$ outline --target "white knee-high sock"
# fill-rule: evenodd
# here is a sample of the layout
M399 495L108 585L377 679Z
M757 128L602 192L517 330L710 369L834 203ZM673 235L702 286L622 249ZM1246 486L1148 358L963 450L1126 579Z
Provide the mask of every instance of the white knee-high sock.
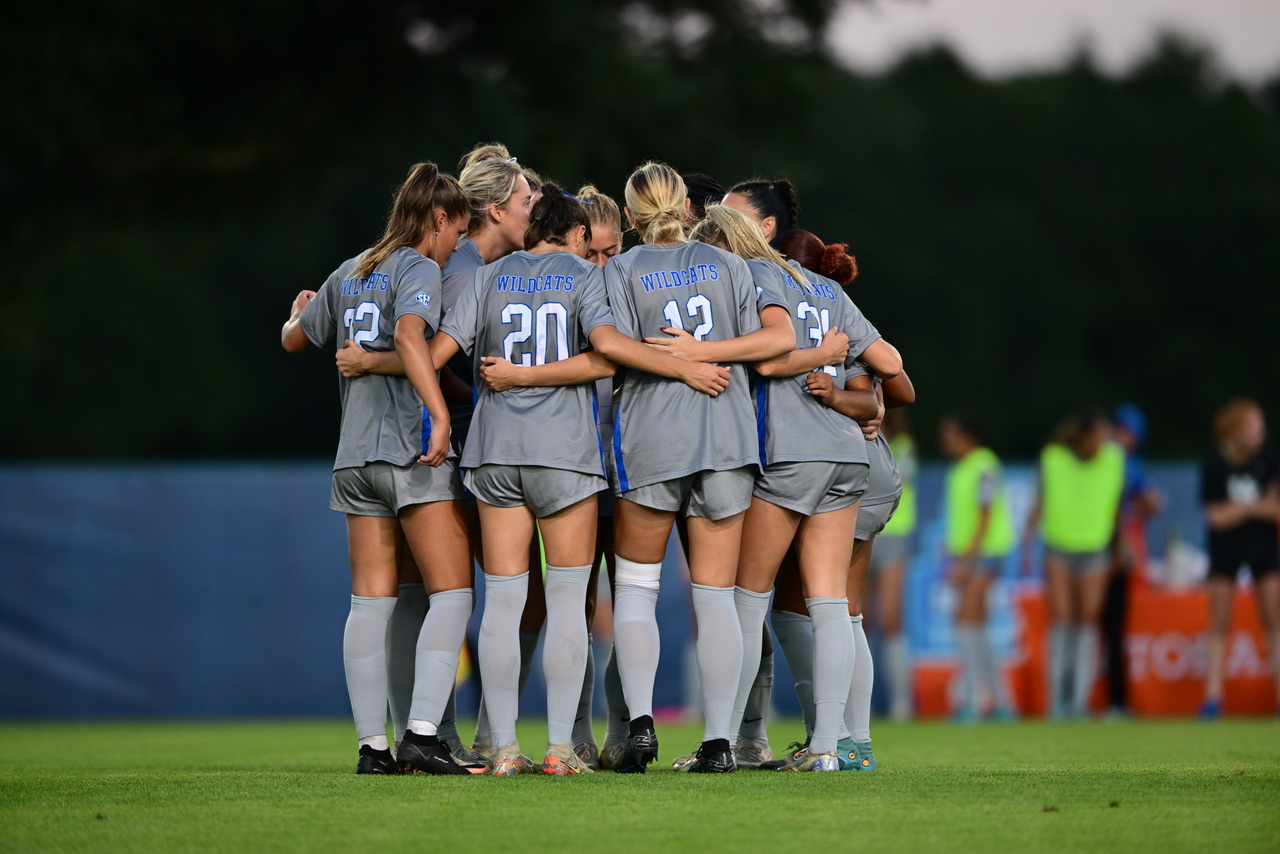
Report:
M388 683L386 661L387 634L391 616L396 604L396 597L363 597L352 595L343 641L344 669L357 735L362 744L369 744L376 749L387 749L386 731Z
M729 738L730 726L742 668L743 642L732 587L716 587L692 584L692 599L698 629L697 654L704 708L704 741Z
M410 730L421 735L435 735L456 679L459 653L466 634L466 629L474 604L474 592L470 587L436 593L430 597L429 606L420 631L416 652L415 684L409 726Z
M805 603L811 618L814 637L813 682L815 709L814 730L809 749L815 753L835 753L844 721L845 709L850 696L850 686L854 669L854 632L848 616L848 598L806 598Z
M1008 714L1013 711L1011 699L991 637L985 627L979 627L980 671L982 675L982 681L986 684L996 711Z
M544 652L543 667L547 690L548 739L550 744L571 743L575 716L581 695L589 641L585 617L585 599L591 566L559 567L548 564L546 569L545 590L547 613L546 625L547 641Z
M1099 631L1097 626L1092 624L1078 624L1076 630L1076 644L1074 652L1074 677L1071 706L1071 710L1074 715L1085 716L1089 714L1092 691L1097 672L1099 639Z
M740 587L734 587L734 600L741 629L742 645L742 665L730 725L731 743L736 742L744 719L746 707L760 667L764 622L767 615L771 594L754 592Z
M652 697L660 651L660 641L656 617L656 605L659 589L660 564L639 564L617 556L615 570L614 625L616 658L625 700L632 720L653 714Z
M518 696L522 696L532 670L532 666L540 634L539 632L526 632L520 631L519 635L520 653L521 657L520 664L520 673L518 687Z
M595 678L595 661L593 635L588 631L587 638L586 659L582 683L573 728L573 742L575 746L589 743L596 744L593 728L593 713Z
M815 718L813 683L813 637L812 624L809 615L774 609L770 615L772 628L787 661L795 682L795 690L803 718L807 737L812 737Z
M518 713L518 691L521 659L518 627L527 594L528 572L514 577L505 577L485 574L486 601L480 629L479 661L491 740L494 747L503 747L515 741L515 726Z
M624 740L629 734L629 725L631 717L622 686L615 646L611 644L605 671L604 682L607 710L607 726L605 740L606 744Z
M863 625L862 614L850 617L854 638L854 656L853 671L846 709L846 721L850 735L856 743L871 743L870 728L871 702L874 679L874 663Z
M773 652L762 656L757 672L748 696L741 723L738 730L739 739L749 739L767 742L767 724L772 702L772 692L774 683Z
M977 715L982 712L984 700L990 689L985 680L985 674L982 667L981 630L973 624L960 624L954 629L963 673L963 684L965 693L962 699L962 707L966 712Z
M903 721L909 719L912 715L911 661L905 634L898 633L886 640L886 662L889 668L891 697L890 712L894 720Z
M413 694L416 647L429 600L422 583L399 584L395 606L390 619L387 637L388 694L395 744L400 742L408 725Z

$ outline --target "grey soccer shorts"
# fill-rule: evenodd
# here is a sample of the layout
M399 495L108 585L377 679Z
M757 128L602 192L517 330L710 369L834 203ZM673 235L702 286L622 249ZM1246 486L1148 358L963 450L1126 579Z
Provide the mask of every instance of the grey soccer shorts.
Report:
M895 497L893 501L876 504L868 506L863 505L859 508L855 534L855 539L859 541L867 541L877 536L890 521L900 501L900 497Z
M492 506L505 508L527 506L536 518L544 518L573 505L607 488L608 484L603 476L541 466L507 465L490 464L464 470L463 477L466 486L481 501Z
M352 515L384 517L396 517L404 507L440 501L463 500L466 495L456 473L457 459L450 458L437 468L415 463L402 466L383 461L370 462L363 466L335 469L331 490L331 509Z
M615 494L624 499L652 509L674 512L683 512L687 516L703 517L716 521L730 517L746 510L750 504L756 469L752 466L723 471L707 470Z
M797 461L770 464L755 482L753 495L772 504L792 510L806 516L836 511L852 505L864 494L869 482L869 467L866 463L844 462Z

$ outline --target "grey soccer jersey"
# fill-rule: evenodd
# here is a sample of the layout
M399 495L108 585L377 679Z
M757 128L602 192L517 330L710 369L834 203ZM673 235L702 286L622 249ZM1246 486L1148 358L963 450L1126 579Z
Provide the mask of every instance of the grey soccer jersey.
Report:
M727 470L760 463L754 411L746 368L737 363L729 365L732 375L727 389L715 398L697 391L679 381L640 371L626 370L616 396L615 427L612 447L617 489L621 492L707 470ZM611 259L605 267L605 282L620 332L636 338L659 337L663 327L680 327L702 340L729 340L760 328L756 289L749 269L741 258L705 244L692 242L661 246L641 245Z
M861 501L862 505L868 507L892 502L898 500L902 492L902 479L888 441L882 433L878 433L876 439L869 442L864 439L859 445L865 449L869 465L869 483ZM859 361L849 367L849 377L870 375L871 371L863 362ZM879 379L873 379L873 384L879 384Z
M538 255L521 250L474 272L471 287L464 290L446 314L442 330L456 339L477 368L482 357L495 356L526 366L564 360L582 352L588 335L597 326L614 324L599 268L566 251ZM594 383L570 386L517 388L499 393L477 382L478 397L461 465L465 469L487 464L544 466L604 476L602 452L596 428Z
M476 243L468 237L460 241L442 270L443 282L442 311L447 312L455 303L462 292L472 284L475 270L485 263ZM467 401L448 400L448 406L454 427L455 447L459 447L465 437L474 406L474 397ZM473 382L471 363L465 354L459 353L447 365L454 375L470 386Z
M807 373L789 377L757 377L755 386L757 411L761 436L761 463L822 461L868 463L860 431L856 423L805 392ZM751 268L762 291L779 290L783 294L800 349L819 346L826 332L833 329L846 333L850 340L849 354L844 364L820 369L832 375L837 388L844 388L847 370L873 341L880 337L838 284L817 274L801 271L800 275L809 284L807 288L774 263L753 260Z
M395 321L402 315L413 314L426 320L429 338L440 325L441 277L438 265L409 247L396 250L365 279L354 276L360 256L347 261L331 274L301 315L300 325L314 346L332 348L349 338L370 352L394 350ZM352 379L338 375L342 406L341 433L334 469L361 466L370 461L385 461L399 465L410 464L426 451L431 433L431 417L406 376L368 374Z

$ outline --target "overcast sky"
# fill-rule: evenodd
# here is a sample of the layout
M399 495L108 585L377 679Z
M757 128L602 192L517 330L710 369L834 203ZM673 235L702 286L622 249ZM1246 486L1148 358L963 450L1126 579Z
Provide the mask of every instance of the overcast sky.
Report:
M937 39L951 43L977 72L994 76L1059 65L1087 33L1098 62L1105 70L1124 71L1152 46L1156 31L1166 25L1211 45L1225 72L1252 83L1280 75L1280 0L878 0L874 3L847 3L835 19L830 38L837 57L859 69L875 71L892 62L904 48Z

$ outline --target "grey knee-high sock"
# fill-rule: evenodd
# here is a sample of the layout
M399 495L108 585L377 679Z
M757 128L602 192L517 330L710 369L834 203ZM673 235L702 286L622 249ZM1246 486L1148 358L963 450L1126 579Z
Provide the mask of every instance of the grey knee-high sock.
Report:
M736 742L745 716L745 712L760 666L764 625L768 610L771 594L755 592L736 586L733 592L735 605L741 630L742 644L742 663L732 715L730 722L731 742Z
M539 632L519 632L520 656L521 654L519 682L518 686L519 696L522 696L530 675L539 637Z
M1074 678L1071 707L1073 714L1083 716L1089 713L1093 685L1097 672L1097 660L1099 641L1099 631L1096 625L1088 624L1078 624L1076 631L1076 644L1074 652Z
M660 650L660 642L656 618L657 589L619 582L616 586L614 609L615 655L626 704L632 719L652 715L652 697Z
M739 740L748 739L767 742L767 721L771 706L771 699L774 682L773 653L761 656L760 663L747 700L738 734Z
M1067 695L1066 679L1070 664L1069 659L1074 655L1075 637L1074 625L1064 623L1053 623L1050 630L1048 673L1049 684L1048 689L1049 710L1052 716L1059 717L1068 712L1065 702Z
M743 642L732 587L716 587L692 584L692 599L698 629L697 654L704 706L704 741L729 738L730 726L742 668Z
M850 618L854 639L854 655L853 672L847 706L847 719L849 733L855 742L867 744L871 741L870 728L871 702L874 679L874 663L863 625L862 615L857 615Z
M892 718L899 721L910 719L912 711L911 661L907 646L906 637L902 634L896 634L886 640L885 646L886 660L889 669L891 698L890 711Z
M795 681L795 690L801 709L807 738L812 737L815 717L813 682L813 632L809 615L774 609L771 613L771 625L784 654Z
M848 598L806 598L805 603L811 617L814 639L813 684L815 707L815 722L810 748L813 753L834 753L844 724L845 709L850 697L850 686L854 670L854 634L848 613Z
M984 627L979 629L980 672L992 699L996 711L1006 713L1012 712L1011 699L1004 680L991 638Z
M388 679L387 678L386 655L388 627L396 602L395 597L363 597L352 595L343 641L344 665L349 696L358 738L386 737Z
M593 638L589 631L587 636L586 659L582 683L573 729L573 742L575 746L583 744L595 744L592 716L593 712L595 677L595 660Z
M416 646L428 604L428 598L423 583L399 584L395 605L390 618L387 636L387 656L388 694L395 744L401 741L408 724L413 693Z
M436 593L430 597L428 610L422 624L417 645L414 688L410 719L410 729L422 721L437 729L455 682L459 655L474 604L474 592L470 587Z
M616 648L611 644L605 671L604 682L607 710L607 726L605 740L606 744L624 740L629 734L629 724L631 717L622 686L621 678L617 661Z
M515 727L518 711L518 691L521 659L518 627L527 594L528 572L514 577L503 577L485 573L486 602L480 628L479 659L491 741L494 747L502 747L515 741Z
M962 708L970 713L977 714L981 712L983 699L989 690L982 667L981 630L972 624L961 624L956 627L955 633L962 669L964 674L963 683L965 693L962 698Z
M546 569L545 590L547 613L546 625L547 639L543 660L543 669L547 691L548 738L550 744L571 743L575 717L582 690L588 643L585 615L585 599L591 566L559 567L548 564Z

